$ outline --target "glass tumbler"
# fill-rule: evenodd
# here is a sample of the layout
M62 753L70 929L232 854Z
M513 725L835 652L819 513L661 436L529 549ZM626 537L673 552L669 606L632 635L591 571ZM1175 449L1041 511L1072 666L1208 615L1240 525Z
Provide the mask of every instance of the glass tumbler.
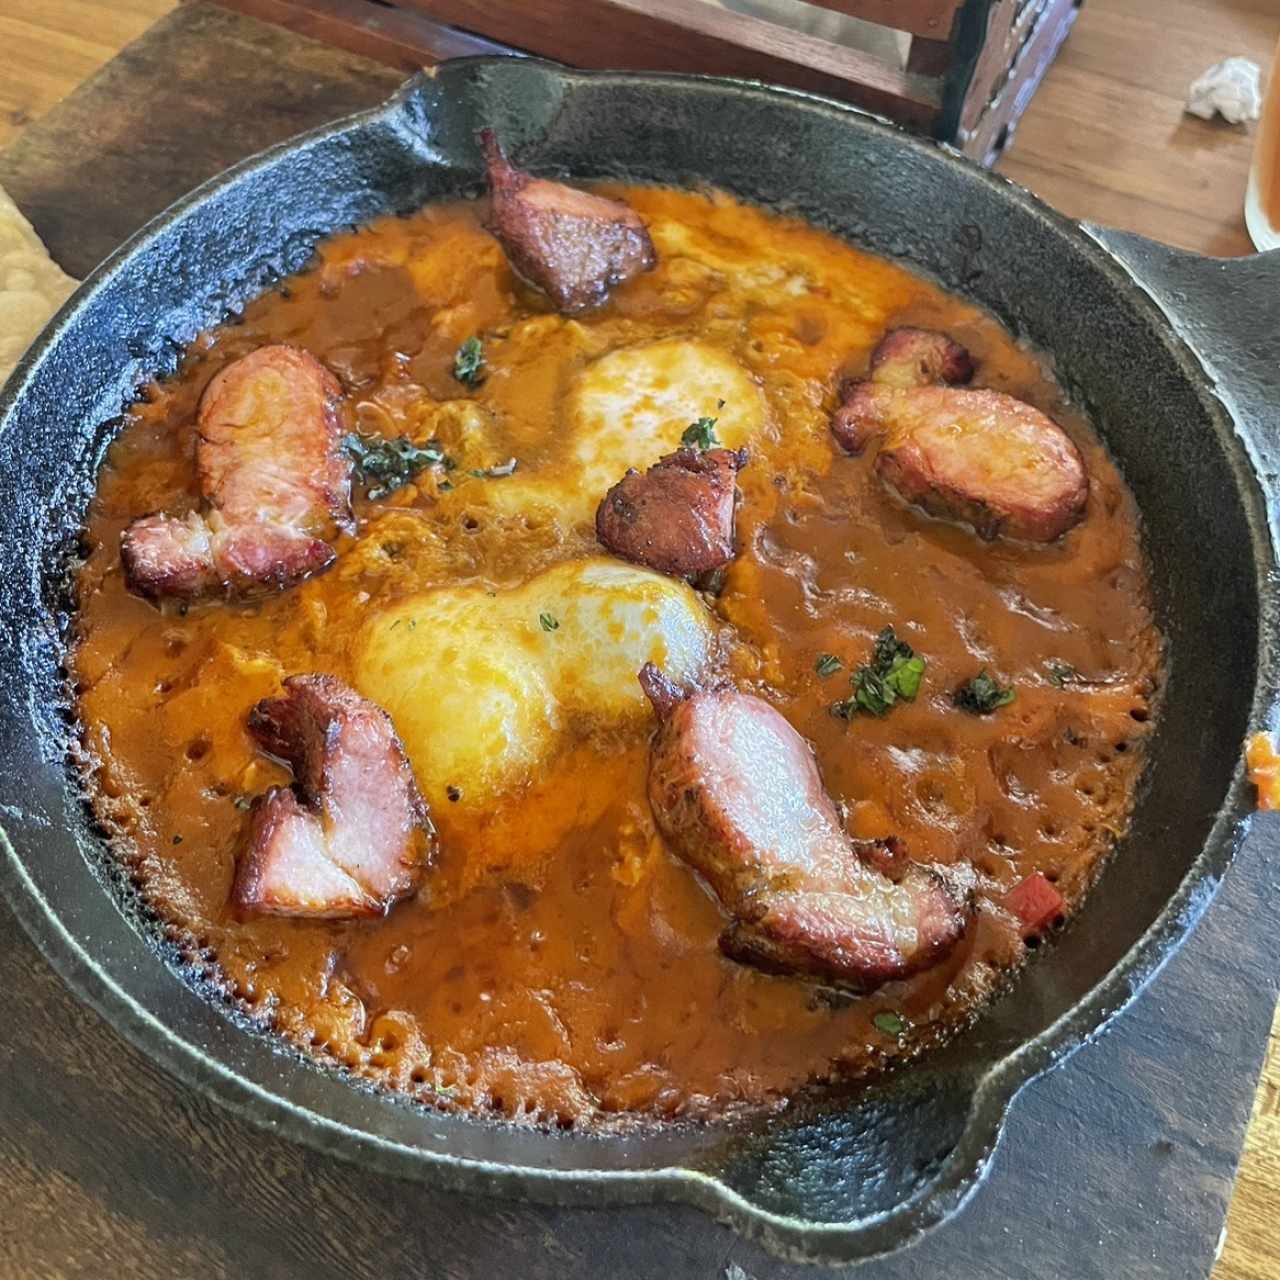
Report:
M1245 207L1246 226L1255 245L1260 251L1280 248L1280 45L1273 61L1256 139L1254 157L1248 185Z

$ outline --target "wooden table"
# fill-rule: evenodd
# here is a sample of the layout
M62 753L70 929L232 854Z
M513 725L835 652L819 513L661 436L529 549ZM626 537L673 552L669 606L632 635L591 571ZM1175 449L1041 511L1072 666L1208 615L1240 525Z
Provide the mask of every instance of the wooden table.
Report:
M1229 255L1250 251L1239 214L1251 141L1249 131L1196 120L1180 113L1187 82L1210 62L1232 53L1245 53L1265 63L1280 31L1280 4L1269 0L1092 0L1023 122L1000 169L1069 214L1132 229L1201 252ZM0 146L15 139L27 125L174 6L170 0L0 0ZM1213 1280L1260 1280L1280 1274L1280 1022L1258 1092L1231 1213L1226 1248ZM0 1137L0 1183L21 1191L23 1218L0 1229L0 1275L32 1275L40 1271L42 1221L74 1216L86 1250L93 1251L95 1222L110 1216L116 1233L131 1220L118 1188L64 1176L58 1168L15 1167ZM201 1259L173 1242L173 1275L202 1271ZM41 973L22 998L35 1006L57 988L51 974ZM190 1119L205 1107L198 1102L175 1119L180 1139L200 1141ZM86 271L92 262L75 260L75 245L56 245L70 270ZM206 1151L205 1159L225 1173L232 1168L228 1152ZM70 1071L94 1071L93 1063L72 1061ZM268 1171L250 1168L246 1176L268 1182ZM156 1082L157 1100L172 1092ZM67 1120L93 1124L91 1113Z

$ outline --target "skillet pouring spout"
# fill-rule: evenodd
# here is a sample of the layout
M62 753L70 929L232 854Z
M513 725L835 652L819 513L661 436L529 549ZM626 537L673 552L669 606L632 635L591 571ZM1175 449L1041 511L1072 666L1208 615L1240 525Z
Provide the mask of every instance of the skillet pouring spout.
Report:
M463 59L412 79L388 104L285 143L209 182L146 227L93 274L40 338L0 396L0 623L5 639L0 697L0 809L3 891L41 950L76 989L153 1059L258 1124L376 1170L563 1206L679 1201L698 1206L781 1255L839 1263L893 1251L954 1213L982 1182L1011 1100L1024 1085L1097 1034L1159 969L1204 911L1242 836L1251 800L1237 761L1247 728L1266 722L1274 701L1274 526L1266 503L1277 442L1260 430L1280 392L1274 348L1250 347L1228 304L1204 300L1221 278L1276 316L1275 257L1252 268L1206 263L1096 229L1087 234L1022 191L939 148L840 103L751 83L682 76L574 72L532 59ZM352 1083L294 1052L233 1009L171 946L93 827L70 759L74 736L62 666L73 613L65 584L104 447L138 385L171 371L180 346L307 258L317 239L351 225L478 189L483 169L476 134L494 127L521 166L541 175L709 186L803 217L863 248L901 261L990 310L1020 338L1053 356L1060 381L1092 416L1141 507L1167 652L1168 686L1133 827L1076 921L967 1032L926 1062L862 1092L830 1092L749 1121L630 1129L596 1135L554 1134L417 1108Z

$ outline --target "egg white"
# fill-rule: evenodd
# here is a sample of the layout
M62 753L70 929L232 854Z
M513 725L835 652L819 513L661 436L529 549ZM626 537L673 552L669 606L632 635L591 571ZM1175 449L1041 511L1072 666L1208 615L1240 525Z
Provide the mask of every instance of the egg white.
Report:
M681 435L690 424L703 416L716 419L714 434L723 446L736 449L746 444L763 429L766 416L763 394L745 371L726 351L708 344L675 340L616 350L596 360L581 373L568 397L568 416L573 425L573 457L583 491L601 496L631 467L643 470L680 445Z
M716 418L715 438L727 448L746 446L766 429L769 415L764 394L749 373L726 351L711 344L685 340L664 341L617 349L587 363L571 380L562 409L563 452L535 471L521 471L485 493L488 504L514 513L541 509L566 527L589 525L604 494L631 468L643 470L680 447L682 433L700 417Z
M356 650L356 687L391 714L427 800L436 806L460 791L456 804L485 805L537 773L571 725L585 722L612 727L652 715L636 677L640 667L651 660L675 680L694 681L708 663L715 634L712 619L700 599L686 584L638 567L600 557L560 564L509 590L491 591L475 586L431 590L377 614L364 628Z

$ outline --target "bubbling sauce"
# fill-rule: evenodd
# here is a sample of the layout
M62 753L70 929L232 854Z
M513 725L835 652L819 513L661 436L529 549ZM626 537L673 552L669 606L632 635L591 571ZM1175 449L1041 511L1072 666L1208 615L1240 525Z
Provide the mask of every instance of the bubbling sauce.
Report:
M443 204L327 240L314 264L192 343L175 377L144 390L107 455L91 511L72 669L92 803L150 904L195 957L204 957L241 1006L309 1053L425 1101L553 1125L714 1115L775 1105L814 1082L863 1076L927 1048L964 1024L1025 957L1025 943L1000 897L1030 872L1043 872L1074 911L1128 820L1161 668L1135 503L1091 427L1065 399L1045 364L978 309L817 229L713 194L609 186L650 224L660 263L593 313L565 320L513 275L474 203ZM573 723L538 767L492 801L433 804L442 850L419 893L376 921L237 920L227 903L250 797L289 776L247 737L246 712L294 672L327 671L349 681L367 620L435 586L511 587L558 563L599 554L589 519L601 493L584 491L572 450L590 426L574 416L574 378L606 353L660 341L708 345L736 364L762 398L737 520L738 557L713 598L726 675L772 702L813 745L827 785L856 836L899 835L918 861L970 861L978 876L977 911L961 945L937 968L859 999L752 970L720 955L723 911L656 834L644 791L651 724ZM341 537L335 567L292 590L246 602L159 609L125 591L118 554L121 529L139 515L196 504L194 412L203 386L228 362L268 342L292 342L316 354L343 382L350 429L438 440L459 463L377 500L357 499L358 533ZM841 455L826 426L842 377L861 374L887 326L940 328L970 348L981 384L1021 397L1053 416L1078 444L1091 476L1087 518L1054 546L994 544L900 506L876 481L868 459ZM928 660L920 695L881 719L829 714L886 624ZM986 717L957 711L950 691L986 666L1017 691L1015 702ZM487 378L473 391L453 378L454 351L475 334L483 337ZM838 655L844 668L823 678L814 667L820 654ZM513 476L472 475L514 456ZM704 409L691 403L662 450Z

